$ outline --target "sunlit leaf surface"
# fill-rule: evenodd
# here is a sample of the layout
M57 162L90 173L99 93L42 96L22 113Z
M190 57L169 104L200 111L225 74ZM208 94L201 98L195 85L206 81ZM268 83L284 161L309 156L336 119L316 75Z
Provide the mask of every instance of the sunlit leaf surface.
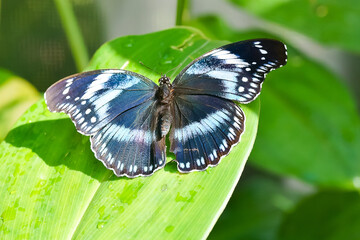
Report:
M239 178L254 141L258 122L259 100L251 104L242 106L246 116L246 129L239 144L232 151L216 168L210 168L206 171L187 174L178 174L175 163L168 163L165 169L158 171L152 177L131 179L115 177L111 171L106 169L101 162L95 159L90 149L89 138L79 134L68 117L63 114L49 113L43 100L32 106L21 118L0 147L0 235L5 239L204 239L209 233L226 204ZM139 61L159 72L164 73L176 67L169 75L173 78L188 62L211 49L224 44L225 42L207 40L197 31L187 28L178 28L141 36L131 36L120 38L105 44L96 53L88 69L107 68L124 68L137 72L157 81L159 75L140 65Z

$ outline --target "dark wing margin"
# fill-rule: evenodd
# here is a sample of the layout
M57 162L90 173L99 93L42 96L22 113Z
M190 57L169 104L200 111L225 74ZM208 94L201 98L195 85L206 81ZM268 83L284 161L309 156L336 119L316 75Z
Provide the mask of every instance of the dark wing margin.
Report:
M79 132L85 135L92 135L107 124L118 115L127 110L144 102L153 100L157 86L155 83L141 75L129 71L121 70L98 70L72 75L57 82L47 89L44 96L48 109L53 112L64 112L69 115Z
M240 136L244 130L245 115L238 105L231 101L214 96L204 95L180 95L175 98L173 107L174 117L173 125L170 134L170 140L171 144L170 151L176 155L176 160L178 163L178 170L183 173L194 171L200 171L205 169L210 166L216 166L223 156L227 155L233 146L239 142Z
M177 76L173 82L174 88L178 93L189 94L206 94L220 97L242 103L247 103L253 101L260 93L262 83L269 72L286 64L287 60L287 53L286 46L280 41L268 39L255 39L229 44L213 50L205 54L192 62Z

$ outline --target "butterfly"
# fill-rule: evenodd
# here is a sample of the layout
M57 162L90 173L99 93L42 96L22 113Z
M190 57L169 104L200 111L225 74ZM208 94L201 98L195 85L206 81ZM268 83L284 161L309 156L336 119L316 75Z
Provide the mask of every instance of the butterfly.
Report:
M287 60L286 46L280 41L268 39L255 39L232 43L215 49L194 60L177 75L173 82L165 75L161 76L158 85L146 77L133 72L119 69L107 69L84 72L67 77L50 86L45 93L45 100L49 110L53 112L66 112L70 117L79 133L90 136L91 148L97 158L117 175L132 178L140 176L149 176L166 165L166 137L169 133L170 149L176 157L178 171L185 173L204 170L219 163L222 157L226 156L232 147L238 143L245 128L245 114L236 102L244 104L253 101L259 94L265 77L267 73L286 64Z

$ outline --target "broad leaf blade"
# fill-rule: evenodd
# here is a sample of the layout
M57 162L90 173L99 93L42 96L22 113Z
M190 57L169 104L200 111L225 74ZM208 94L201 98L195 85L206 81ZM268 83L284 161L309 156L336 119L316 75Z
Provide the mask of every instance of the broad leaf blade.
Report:
M356 0L345 0L341 1L333 0L309 1L294 0L290 1L282 0L270 1L264 0L260 1L242 0L229 0L236 5L251 12L256 15L266 19L303 33L323 43L340 47L350 51L360 53L360 45L357 43L360 38L360 17L360 3Z
M216 168L211 168L206 171L187 174L178 173L175 165L171 163L150 177L133 179L117 178L96 159L91 151L88 138L80 135L66 115L49 113L42 101L32 107L23 116L0 146L0 192L0 213L2 217L0 232L3 236L14 238L18 237L40 239L118 239L201 239L206 237L224 208L239 178L254 141L257 128L259 101L242 106L246 116L246 129L239 144L232 151ZM123 37L110 42L101 47L94 56L88 69L103 68L118 68L122 66L156 80L159 76L142 67L139 61L158 71L164 72L178 66L170 76L174 76L188 61L225 42L208 41L197 31L187 28L178 28L147 35Z
M335 76L322 66L307 58L293 47L288 44L288 62L286 66L273 72L267 76L261 96L261 115L258 134L250 162L264 169L287 176L295 176L300 179L317 185L347 188L354 188L354 179L360 175L360 121L359 114L356 109L355 102L348 90L341 82L339 78ZM258 37L278 38L262 32L241 32L231 29L225 22L218 18L209 16L201 18L191 23L201 29L208 35L218 39L224 39L234 41Z

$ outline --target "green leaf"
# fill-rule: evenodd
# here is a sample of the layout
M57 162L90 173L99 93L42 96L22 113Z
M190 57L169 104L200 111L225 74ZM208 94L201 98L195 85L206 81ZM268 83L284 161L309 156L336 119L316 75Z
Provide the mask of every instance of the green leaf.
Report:
M225 206L239 178L254 141L257 129L259 100L242 107L246 116L246 129L240 142L218 166L205 171L188 174L178 174L175 163L168 163L166 167L150 177L130 179L116 177L96 159L90 149L89 138L78 134L67 115L50 113L42 100L31 107L22 117L0 147L0 214L1 218L0 234L9 238L58 239L205 239ZM165 72L178 66L170 76L174 76L186 64L207 51L225 43L218 41L211 41L203 37L201 33L191 28L176 28L160 32L139 36L129 36L116 39L103 45L94 56L88 69L103 68L118 68L122 66L156 80L160 76L140 65L139 61L159 72Z
M286 66L271 73L267 76L261 96L262 101L259 131L250 162L262 168L279 174L295 176L305 181L319 185L353 188L355 178L360 175L360 121L354 100L345 86L341 83L339 78L335 76L323 67L307 58L291 46L288 46L288 62ZM244 33L230 29L222 20L212 17L204 17L192 23L211 36L232 41L263 37L275 37L259 32L252 32Z
M23 79L15 75L4 69L0 69L0 141L3 139L16 121L25 111L28 108L40 98L39 94L35 88L30 84Z
M360 3L356 0L342 0L344 1L332 0L304 1L298 0L276 0L271 1L263 0L259 1L245 0L229 0L234 4L258 16L268 20L296 30L313 38L323 43L340 47L350 51L360 53L360 46L358 42L360 38L360 11Z
M359 228L360 224L360 220L359 216L360 212L360 199L359 192L350 192L326 191L314 195L301 202L284 220L281 226L278 239L307 240L323 239L332 240L355 239L360 239L360 233Z
M251 171L252 169L248 167L242 176L242 180L237 186L225 210L214 227L208 238L210 240L220 240L224 239L229 240L253 240L257 239L266 240L273 240L277 239L278 230L282 221L284 214L294 207L300 198L309 193L306 191L301 191L282 179L269 175L264 175L264 173Z

